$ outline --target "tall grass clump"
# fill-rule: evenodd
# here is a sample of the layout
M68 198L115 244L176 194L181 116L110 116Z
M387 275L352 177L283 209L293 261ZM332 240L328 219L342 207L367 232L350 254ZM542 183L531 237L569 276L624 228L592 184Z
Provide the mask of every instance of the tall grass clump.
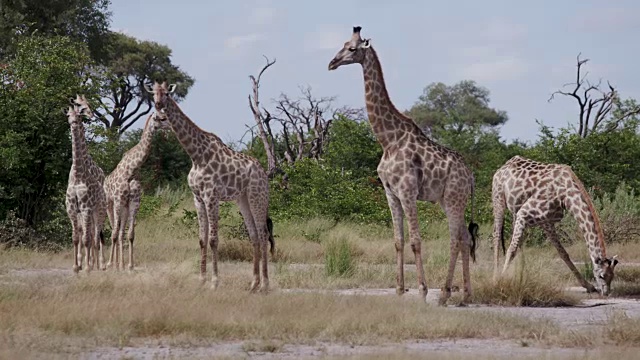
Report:
M353 250L352 246L347 239L342 238L328 240L325 244L325 271L328 276L345 277L349 277L353 275L355 271L355 263L353 255Z
M503 306L553 307L575 305L579 302L578 298L564 291L564 285L543 263L533 264L527 267L524 253L520 253L516 262L516 268L513 275L505 274L501 276L494 282L490 274L482 274L483 277L474 288L474 302Z

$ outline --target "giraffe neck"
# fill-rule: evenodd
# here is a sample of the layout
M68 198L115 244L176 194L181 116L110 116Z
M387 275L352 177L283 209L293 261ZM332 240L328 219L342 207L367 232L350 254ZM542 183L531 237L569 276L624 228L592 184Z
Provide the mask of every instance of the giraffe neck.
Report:
M392 102L387 91L380 62L375 50L371 47L366 53L365 58L362 64L364 79L366 108L372 129L383 149L386 149L399 139L405 132L416 132L421 133L421 131L414 122L399 111L397 109Z
M594 205L582 182L573 174L571 174L572 180L571 184L578 192L578 196L571 198L571 202L568 207L576 220L584 236L592 262L595 262L596 259L602 259L606 258L606 252L603 229Z
M207 142L207 132L201 129L182 112L176 101L168 97L165 112L168 120L178 140L191 159L194 164L201 164L205 163L205 154L203 150L208 148L205 143Z
M88 151L85 138L84 128L81 123L76 126L71 126L72 148L72 171L74 179L84 179L89 172L87 161Z
M131 177L132 174L139 169L149 156L151 149L152 140L157 128L155 121L150 117L145 125L140 141L125 154L121 163L130 165L123 167L128 174L127 178Z

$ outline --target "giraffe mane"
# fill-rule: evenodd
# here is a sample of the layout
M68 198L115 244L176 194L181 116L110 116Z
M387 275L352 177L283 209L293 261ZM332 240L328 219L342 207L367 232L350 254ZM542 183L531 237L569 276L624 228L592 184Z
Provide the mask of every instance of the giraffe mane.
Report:
M592 201L582 182L575 174L571 169L569 169L573 181L576 185L582 196L583 200L586 204L594 220L594 225L596 230L598 241L599 246L602 252L602 256L606 259L606 249L604 239L604 234L602 225L599 218L598 214Z

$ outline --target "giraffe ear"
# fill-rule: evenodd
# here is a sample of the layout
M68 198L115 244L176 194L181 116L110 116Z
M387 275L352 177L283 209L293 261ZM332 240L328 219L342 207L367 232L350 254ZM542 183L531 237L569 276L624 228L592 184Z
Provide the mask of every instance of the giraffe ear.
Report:
M170 84L168 89L169 93L174 93L174 92L176 88L176 84Z
M144 86L143 84L145 90L150 93L153 93L153 90L150 85L145 83Z
M364 49L369 48L371 45L370 40L372 39L366 39L361 43L360 47Z

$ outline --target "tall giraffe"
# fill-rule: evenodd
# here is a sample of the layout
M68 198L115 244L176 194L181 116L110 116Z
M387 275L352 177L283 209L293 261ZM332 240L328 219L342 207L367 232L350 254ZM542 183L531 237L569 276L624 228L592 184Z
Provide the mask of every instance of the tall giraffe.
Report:
M127 224L129 225L127 236L129 243L129 262L128 267L130 271L134 268L133 253L133 245L135 233L135 226L136 216L140 207L140 203L142 192L139 176L139 170L150 154L153 137L157 130L170 128L165 116L154 112L147 119L139 143L126 152L116 167L106 178L104 182L104 189L107 200L107 214L112 227L112 245L110 257L107 266L111 266L115 260L116 269L124 268L123 243Z
M155 82L152 88L145 85L146 90L153 94L156 111L165 113L172 129L184 149L189 155L192 161L192 167L188 176L188 184L192 190L199 223L199 238L201 253L200 271L202 280L205 281L207 242L212 249L212 286L215 290L218 286L218 226L220 201L236 201L254 247L253 268L254 279L250 288L252 292L258 290L266 292L269 288L267 242L271 240L271 254L274 249L271 228L268 224L268 213L269 191L267 174L257 160L245 154L235 151L222 142L220 138L214 134L201 129L185 115L170 94L175 90L176 84L168 86L166 82L160 84Z
M450 234L450 260L447 278L439 303L445 305L451 294L451 285L459 252L462 252L462 264L464 287L464 302L468 301L472 293L470 280L469 257L475 262L475 248L478 225L471 221L467 229L464 218L465 208L470 195L473 209L474 179L472 172L465 164L460 154L433 141L424 134L414 121L398 111L391 101L385 85L380 61L369 40L360 37L361 26L355 26L351 37L328 65L328 70L334 70L343 65L359 63L363 68L366 106L371 127L383 149L383 155L377 168L378 174L383 184L392 216L397 260L397 286L396 291L399 295L405 292L403 266L404 237L403 218L406 214L409 230L409 235L417 269L418 286L421 296L426 297L428 290L426 285L422 260L417 208L417 200L439 203L447 215Z
M73 271L78 272L82 267L82 256L80 245L84 246L87 264L86 271L90 272L96 260L99 268L104 269L104 259L103 252L104 240L102 231L106 214L105 196L103 188L104 172L93 160L88 151L86 143L83 122L83 116L90 116L91 110L81 104L87 102L83 96L77 95L74 105L69 107L67 114L71 130L72 146L72 161L65 201L67 212L72 225L72 236L74 247L74 260ZM98 251L99 258L91 252L92 248Z
M504 221L505 209L509 209L513 216L513 234L502 272L506 271L516 254L524 229L533 226L540 226L548 239L554 246L563 260L581 284L590 292L597 292L596 288L585 279L576 268L558 238L555 226L564 216L564 210L568 210L574 217L585 239L593 266L593 274L601 294L608 295L618 261L615 256L610 259L606 257L606 253L603 229L595 208L584 186L569 166L560 164L551 164L538 162L519 156L514 156L495 172L493 177L492 188L492 198L494 218L493 234L494 244L494 278L498 277L499 256L498 243L500 243L505 254L504 233Z

